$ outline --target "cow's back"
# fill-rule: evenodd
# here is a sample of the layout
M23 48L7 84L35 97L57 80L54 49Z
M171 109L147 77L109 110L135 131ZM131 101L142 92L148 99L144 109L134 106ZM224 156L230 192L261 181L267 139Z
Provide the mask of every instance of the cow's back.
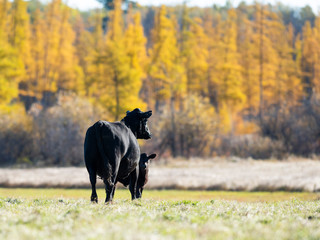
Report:
M96 127L96 131L99 131L104 151L107 155L107 157L111 157L115 156L122 158L126 156L130 156L133 149L139 148L137 141L130 129L120 122L109 122L99 120L94 126Z
M108 171L110 172L110 167L114 168L115 164L119 166L119 170L118 174L124 176L129 174L135 167L138 163L140 154L139 144L130 129L120 122L109 122L100 120L90 127L89 127L87 131L84 145L85 161L88 171L90 168L94 168L96 173L102 178L109 176Z

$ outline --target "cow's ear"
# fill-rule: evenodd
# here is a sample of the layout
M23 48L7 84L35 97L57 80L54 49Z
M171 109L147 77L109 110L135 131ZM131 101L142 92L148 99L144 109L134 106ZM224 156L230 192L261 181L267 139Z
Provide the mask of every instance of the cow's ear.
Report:
M137 108L132 111L128 111L126 112L126 116L131 117L137 117L139 113L139 110L141 113L140 109Z
M148 159L154 159L157 155L156 154L152 154L148 156Z
M152 113L151 109L150 111L144 112L141 114L142 119L143 118L147 118L151 117Z

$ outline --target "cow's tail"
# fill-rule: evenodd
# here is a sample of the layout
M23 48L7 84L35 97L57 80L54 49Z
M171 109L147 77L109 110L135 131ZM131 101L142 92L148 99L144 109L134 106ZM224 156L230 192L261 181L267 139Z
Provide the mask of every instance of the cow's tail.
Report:
M101 156L103 161L103 165L105 169L104 174L104 176L102 176L103 180L108 182L108 184L113 185L113 182L111 181L112 171L112 167L110 163L109 159L106 154L103 147L103 139L101 133L100 122L97 122L94 126L95 128L96 138L99 152Z

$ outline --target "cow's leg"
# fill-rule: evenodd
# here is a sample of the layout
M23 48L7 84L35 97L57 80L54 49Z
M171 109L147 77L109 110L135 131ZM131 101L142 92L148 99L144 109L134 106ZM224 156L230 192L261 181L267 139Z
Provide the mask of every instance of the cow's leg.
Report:
M113 165L112 166L112 172L109 182L108 180L104 180L106 193L106 198L105 203L112 203L113 198L115 190L116 184L117 175L119 170L120 160L114 162L117 164Z
M96 174L90 173L90 181L92 189L91 200L91 202L96 203L98 203L98 197L96 191Z
M97 203L98 199L96 191L96 179L97 173L96 169L96 164L99 160L99 155L96 140L95 131L93 127L89 127L87 131L84 144L84 154L85 164L88 172L91 185L92 188L91 201Z
M141 198L142 194L142 192L140 188L138 187L137 186L136 194L136 198Z
M114 191L114 184L110 181L104 180L106 195L105 203L107 204L108 203L112 203L112 198L113 194L112 194Z
M129 189L131 193L132 199L133 200L137 198L137 193L139 190L137 189L137 185L139 169L139 164L134 171L130 174L130 182Z

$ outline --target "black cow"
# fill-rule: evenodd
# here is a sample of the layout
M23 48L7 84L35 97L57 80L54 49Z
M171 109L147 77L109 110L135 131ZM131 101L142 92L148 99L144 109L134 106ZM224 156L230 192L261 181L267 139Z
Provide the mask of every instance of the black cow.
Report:
M141 198L144 187L148 181L149 164L149 160L152 159L156 158L156 154L152 154L148 156L147 155L146 153L142 153L140 156L139 165L139 172L137 184L137 190ZM130 178L128 177L124 179L116 179L125 186L127 187L130 183Z
M84 145L84 154L86 167L88 171L92 188L91 202L98 202L98 199L96 191L96 177L97 175L102 178L105 185L106 193L106 203L111 202L114 194L116 182L120 179L130 178L129 188L131 193L132 199L140 198L141 194L137 190L137 186L139 167L140 150L137 139L151 139L151 134L147 125L147 119L152 115L152 111L143 112L138 109L134 109L132 112L128 111L126 117L119 122L99 121L87 129Z

